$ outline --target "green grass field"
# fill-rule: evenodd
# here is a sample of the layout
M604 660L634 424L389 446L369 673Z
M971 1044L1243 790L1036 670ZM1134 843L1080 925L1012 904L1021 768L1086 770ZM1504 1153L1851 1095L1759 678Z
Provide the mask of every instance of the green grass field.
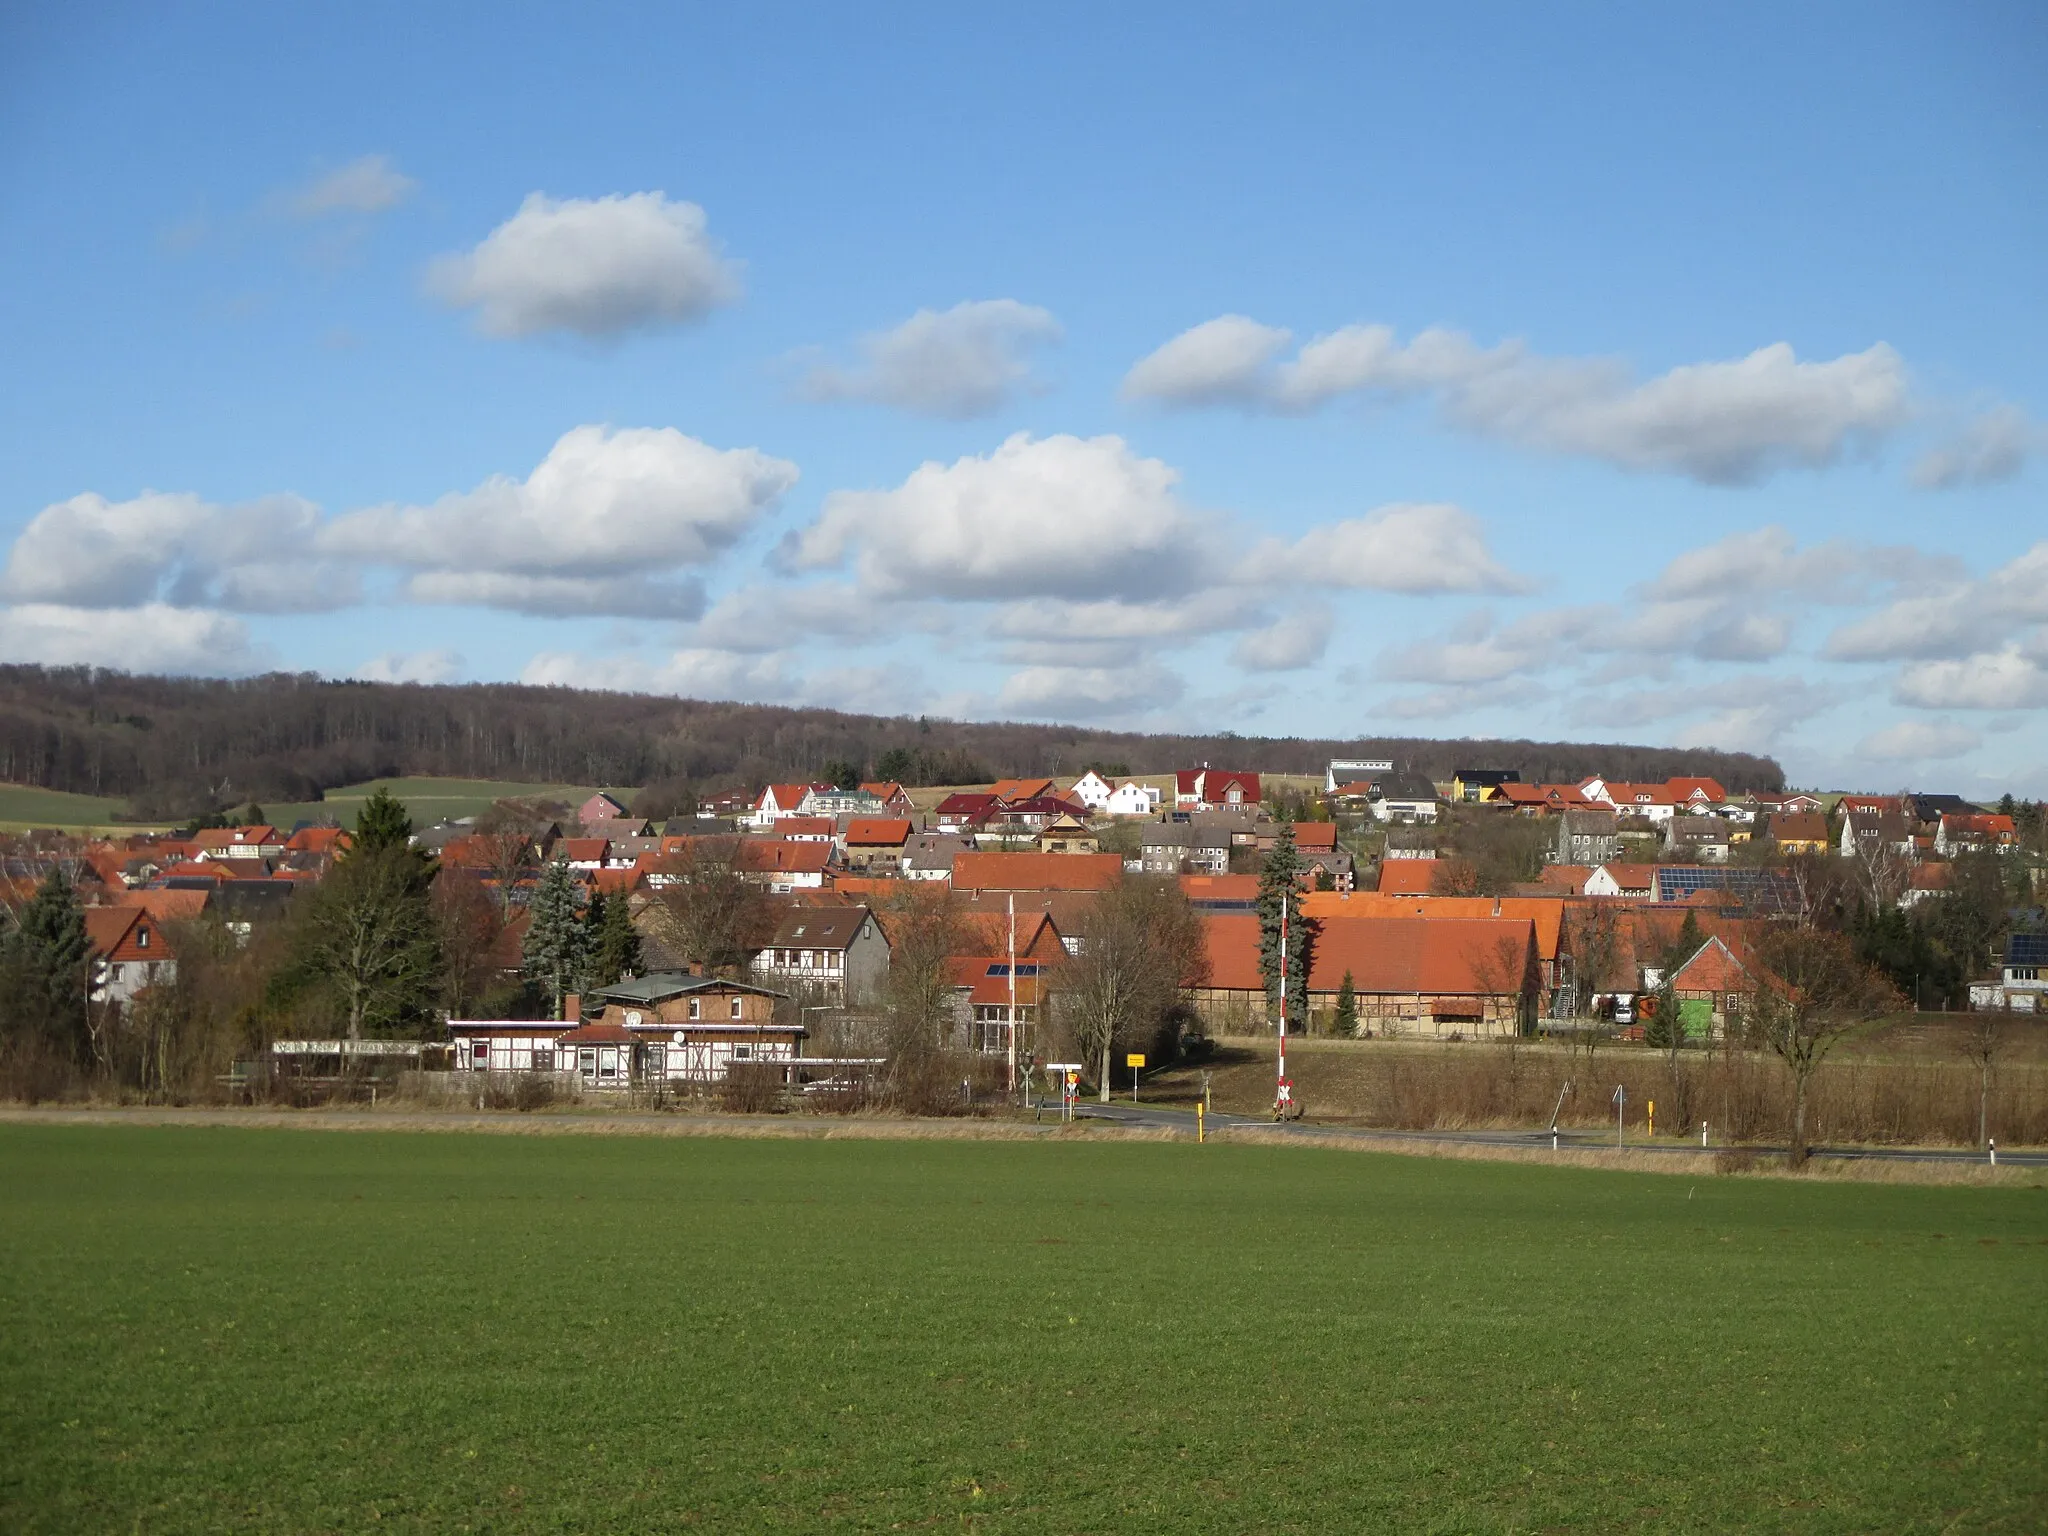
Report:
M343 825L351 825L363 801L383 787L406 803L416 826L424 827L440 820L478 814L500 798L546 799L566 802L572 809L596 791L589 786L413 777L377 780L327 791L323 802L265 804L263 808L271 823L288 829L301 820L318 821L331 817ZM613 791L630 806L633 791Z
M0 1125L0 1526L10 1531L901 1529L1013 1531L2042 1531L2048 1509L2048 1193L1619 1174L1295 1149L1152 1143L666 1139Z
M82 795L28 786L0 784L0 830L12 831L39 828L101 828L115 825L114 818L126 810L124 799Z

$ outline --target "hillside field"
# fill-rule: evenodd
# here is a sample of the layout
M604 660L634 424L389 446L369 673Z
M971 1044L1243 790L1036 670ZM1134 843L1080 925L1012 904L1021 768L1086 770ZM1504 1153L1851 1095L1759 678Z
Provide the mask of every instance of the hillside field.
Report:
M2048 1193L1628 1174L1298 1149L1049 1137L1039 1142L617 1138L0 1125L0 1526L11 1531L889 1529L1012 1531L2034 1531L2048 1518Z
M327 791L322 802L266 804L262 808L272 824L288 829L301 820L319 821L331 818L343 826L351 825L362 803L381 787L404 801L416 826L425 827L441 820L479 814L500 798L514 798L562 801L574 808L596 791L596 787L448 778L415 777L376 780ZM630 807L635 788L613 790Z
M95 829L116 827L115 818L127 810L124 799L68 793L31 786L0 784L0 831L18 831L45 828Z

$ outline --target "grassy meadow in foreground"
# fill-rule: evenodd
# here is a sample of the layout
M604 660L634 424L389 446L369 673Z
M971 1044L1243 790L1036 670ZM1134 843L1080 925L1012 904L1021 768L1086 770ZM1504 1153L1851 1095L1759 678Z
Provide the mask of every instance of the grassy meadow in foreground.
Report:
M0 1526L12 1531L869 1529L912 1524L997 1531L2041 1530L2048 1510L2048 1192L1681 1178L1273 1148L1147 1143L664 1139L0 1125Z

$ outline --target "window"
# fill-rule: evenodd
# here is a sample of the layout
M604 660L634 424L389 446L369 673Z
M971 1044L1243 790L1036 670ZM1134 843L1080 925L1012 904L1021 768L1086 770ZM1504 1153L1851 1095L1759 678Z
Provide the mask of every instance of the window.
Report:
M594 1047L583 1046L578 1048L577 1056L579 1073L587 1080L595 1079L597 1071L597 1053Z
M741 1045L735 1045L732 1051L732 1055L735 1060L750 1060L753 1054L751 1046Z
M137 944L139 948L148 948L150 943L150 932L145 926L137 929Z
M472 1061L475 1069L488 1070L490 1049L488 1040L477 1040L472 1043Z
M540 1072L551 1072L555 1069L554 1052L551 1047L535 1046L532 1055L532 1070Z
M730 999L730 1017L735 1020L742 1018L742 997L735 996Z
M687 1010L688 1019L696 1020L700 1019L700 1000L694 998L689 1000Z

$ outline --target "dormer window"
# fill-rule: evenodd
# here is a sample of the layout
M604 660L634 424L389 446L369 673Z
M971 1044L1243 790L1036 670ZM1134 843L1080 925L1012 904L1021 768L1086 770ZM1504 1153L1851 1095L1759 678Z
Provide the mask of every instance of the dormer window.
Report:
M144 927L137 930L137 947L148 949L150 942L150 931Z

